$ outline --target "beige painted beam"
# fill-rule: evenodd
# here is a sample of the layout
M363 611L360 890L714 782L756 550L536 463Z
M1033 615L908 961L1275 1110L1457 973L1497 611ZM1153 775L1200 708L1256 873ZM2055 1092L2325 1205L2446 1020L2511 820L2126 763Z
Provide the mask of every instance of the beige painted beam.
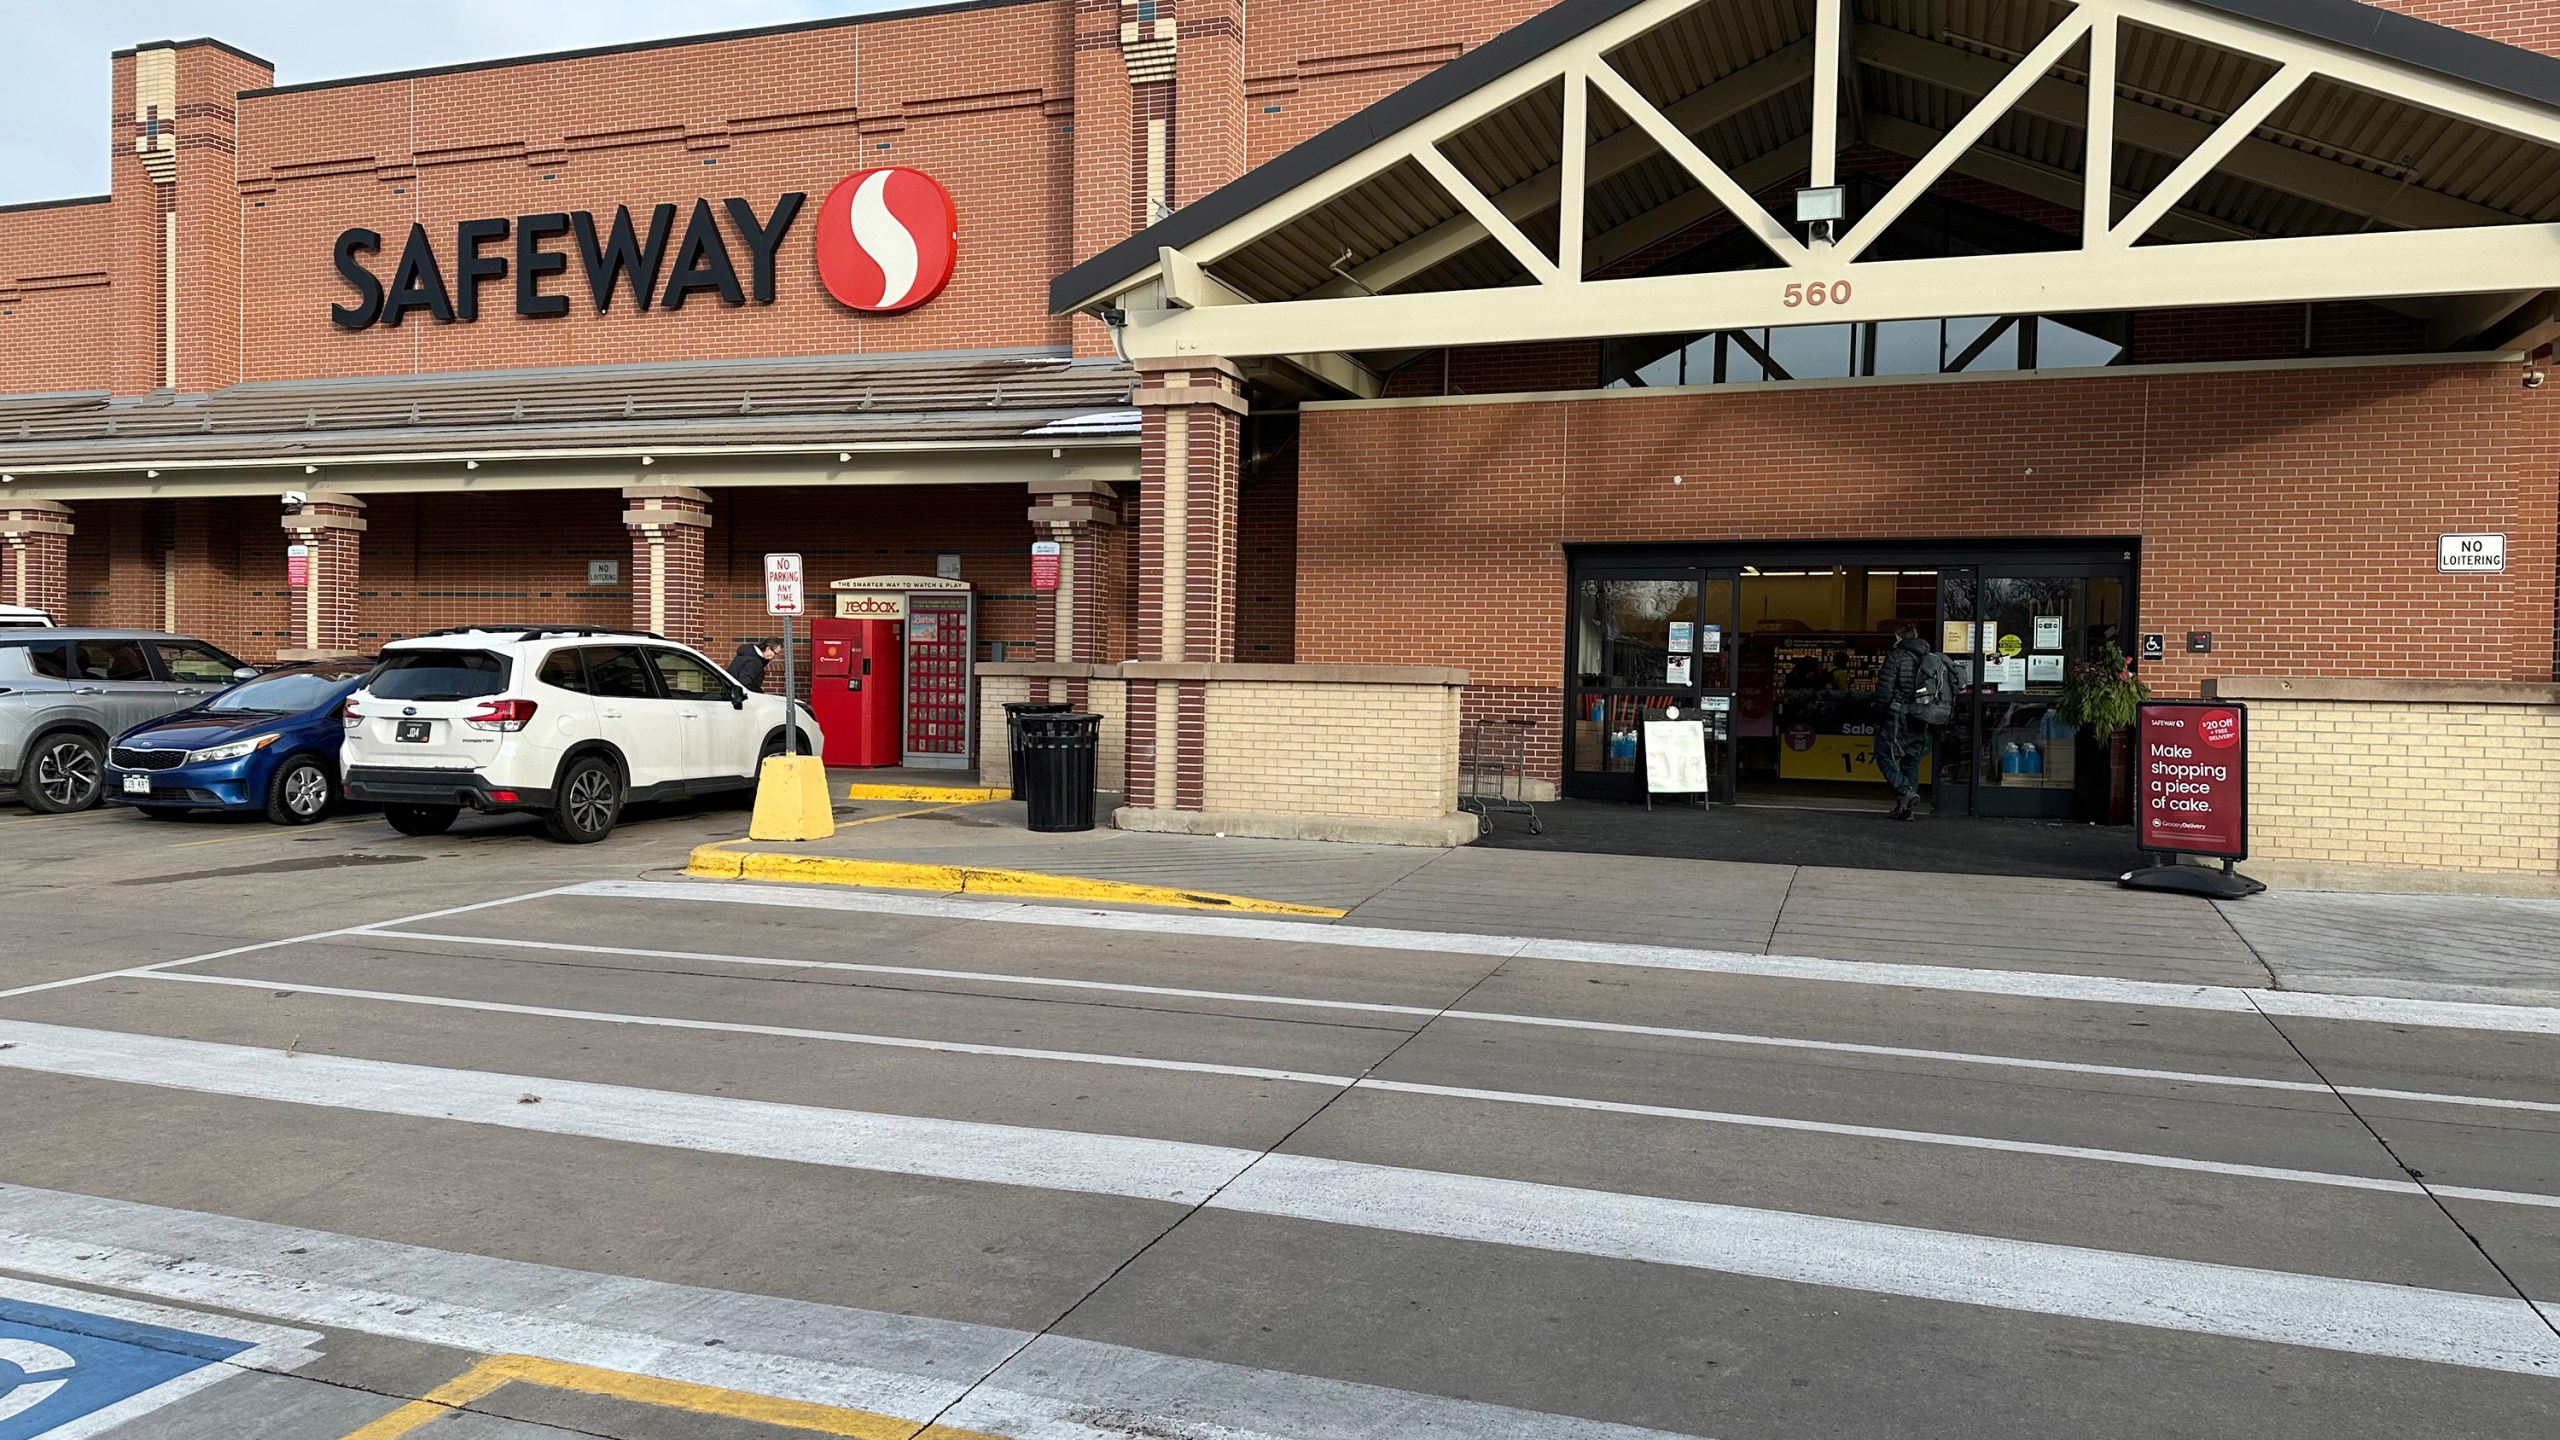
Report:
M1191 309L1256 303L1208 272L1175 247L1159 247L1159 284L1164 303L1178 308ZM1382 377L1352 357L1335 351L1269 357L1276 363L1291 366L1326 387L1357 398L1377 398L1384 390Z
M2312 74L2306 66L2293 63L2273 75L2129 211L2123 220L2108 229L2105 244L2127 248L2145 237L2157 222L2241 145L2250 142L2254 131L2299 90Z
M1803 266L1781 270L1647 277L1477 292L1362 297L1190 310L1133 311L1124 338L1141 363L1181 363L1193 357L1283 354L1322 348L1359 352L1424 346L1492 344L1825 322L1877 321L1973 314L2053 313L2467 294L2484 290L2549 289L2560 279L2560 225L2517 225L2434 232L2384 232L2140 247L2106 252L2059 252ZM1810 280L1845 288L1817 316L1785 304L1786 288Z
M2090 26L2092 15L2084 9L2068 15L1977 101L1933 150L1896 181L1877 205L1858 221L1837 247L1839 261L1852 262L2001 118L2074 46Z
M1591 70L1590 81L1626 114L1730 213L1786 263L1800 263L1806 256L1806 247L1723 169L1670 120L1613 70L1604 64Z
M1542 283L1553 283L1561 278L1559 268L1450 161L1436 146L1421 147L1413 156L1429 176L1489 234L1497 240L1521 267Z
M1799 41L1747 66L1663 110L1666 117L1684 133L1696 133L1808 81L1814 68L1811 41ZM1390 289L1462 253L1488 238L1488 232L1470 215L1461 214L1353 269L1350 279L1330 281L1304 298L1332 298ZM1597 185L1656 154L1652 140L1639 129L1629 128L1592 147L1587 159L1588 183ZM1506 217L1521 221L1559 203L1561 167L1551 167L1505 189L1493 202Z
M2267 141L2251 139L2238 145L2224 163L2226 172L2249 183L2363 217L2381 215L2397 226L2446 227L2513 222L2513 215ZM1856 55L1862 64L1970 95L1982 95L2012 71L2004 64L1946 44L1879 26L1864 26L1857 32ZM2216 125L2138 102L2118 106L2114 119L2116 140L2161 155L2183 158L2204 143ZM2017 112L2072 127L2084 125L2088 92L2080 85L2049 77L2033 85L2018 101Z
M1591 239L1588 246L1590 268L1600 270L1661 241L1698 222L1722 212L1723 208L1710 191L1701 188L1688 191ZM1809 142L1801 136L1730 171L1733 181L1745 192L1755 194L1807 170Z
M2095 17L2091 26L2087 93L2090 97L2086 113L2081 201L2082 245L2093 249L2103 242L2113 223L2116 116L2120 107L2117 86L2119 23L2112 14ZM2167 216L2154 216L2155 225Z
M2029 197L2076 209L2089 202L2082 175L1987 147L1972 147L1952 168L1956 171ZM1869 118L1867 140L1885 150L1909 157L1923 155L1943 138L1945 132L1897 117L1875 116ZM2176 241L2256 239L2261 233L2186 209L2172 209L2155 228L2165 238Z

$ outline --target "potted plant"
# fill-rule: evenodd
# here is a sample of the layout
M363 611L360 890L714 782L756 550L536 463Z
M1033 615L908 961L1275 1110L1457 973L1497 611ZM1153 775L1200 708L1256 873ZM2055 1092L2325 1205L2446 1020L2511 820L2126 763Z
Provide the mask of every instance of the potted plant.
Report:
M2109 644L2092 660L2072 667L2056 705L2057 718L2080 729L2105 755L2107 824L2125 824L2128 799L2124 785L2130 729L2136 720L2139 705L2152 694L2117 645Z

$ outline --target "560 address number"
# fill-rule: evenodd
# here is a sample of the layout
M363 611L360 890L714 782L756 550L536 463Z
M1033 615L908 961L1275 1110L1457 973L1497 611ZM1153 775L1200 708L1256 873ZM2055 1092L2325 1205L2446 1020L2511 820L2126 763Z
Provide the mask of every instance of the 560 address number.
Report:
M1830 282L1792 283L1785 286L1783 293L1783 303L1787 308L1816 307L1848 303L1852 294L1851 284L1844 279Z

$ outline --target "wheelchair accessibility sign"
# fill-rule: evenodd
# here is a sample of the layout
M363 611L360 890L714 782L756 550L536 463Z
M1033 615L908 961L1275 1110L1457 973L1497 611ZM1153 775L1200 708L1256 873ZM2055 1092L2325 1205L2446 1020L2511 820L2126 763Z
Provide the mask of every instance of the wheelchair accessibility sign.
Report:
M318 1338L306 1332L10 1281L0 1287L0 1440L73 1440L97 1434L184 1398L246 1367L290 1369L310 1357L300 1342Z

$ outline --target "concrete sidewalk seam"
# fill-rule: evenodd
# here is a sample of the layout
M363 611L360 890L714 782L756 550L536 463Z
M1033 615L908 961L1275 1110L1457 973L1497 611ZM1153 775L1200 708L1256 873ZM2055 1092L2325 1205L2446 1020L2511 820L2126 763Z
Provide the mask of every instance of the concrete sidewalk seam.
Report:
M1212 892L1076 876L971 866L733 850L725 847L739 842L721 842L695 848L686 867L687 874L702 879L775 881L1123 904L1185 909L1339 919L1347 913L1340 909Z

